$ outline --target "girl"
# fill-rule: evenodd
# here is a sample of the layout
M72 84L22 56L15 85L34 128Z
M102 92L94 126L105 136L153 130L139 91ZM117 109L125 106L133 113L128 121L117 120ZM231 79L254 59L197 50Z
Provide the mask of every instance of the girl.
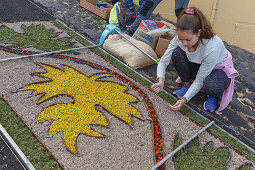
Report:
M157 68L157 78L158 82L151 86L152 90L158 93L161 91L164 85L165 71L171 59L176 70L179 76L178 82L183 82L183 87L180 89L173 92L180 98L174 105L170 105L170 109L175 111L178 110L203 88L204 92L208 95L208 99L204 104L204 109L212 112L216 110L219 97L222 97L221 104L216 113L221 114L219 111L223 110L229 103L232 99L234 83L234 79L238 74L233 66L231 54L226 49L223 42L213 31L209 22L199 9L193 7L183 10L178 18L177 25L177 34L171 41L165 53L162 57Z

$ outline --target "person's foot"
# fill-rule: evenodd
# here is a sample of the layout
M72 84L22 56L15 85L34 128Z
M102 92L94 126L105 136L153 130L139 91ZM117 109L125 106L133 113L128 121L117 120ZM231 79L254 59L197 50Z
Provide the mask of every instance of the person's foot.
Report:
M209 96L208 95L208 99L204 102L204 106L203 104L205 110L209 110L211 112L215 111L217 107L218 102L218 98L217 97Z
M172 93L175 94L176 94L178 98L181 98L185 95L189 88L189 85L188 87L185 83L182 88L178 90L176 90Z
M137 15L133 16L130 15L126 22L125 23L126 27L130 27L137 17Z

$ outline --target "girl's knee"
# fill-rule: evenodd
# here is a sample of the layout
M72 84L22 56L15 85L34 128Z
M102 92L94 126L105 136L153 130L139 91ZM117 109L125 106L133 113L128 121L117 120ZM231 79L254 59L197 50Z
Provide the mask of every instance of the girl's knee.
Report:
M186 59L186 52L184 51L179 47L177 47L177 48L173 50L172 57L171 58L173 62L174 62Z
M211 96L221 96L225 89L229 86L230 82L230 80L224 72L225 71L219 70L213 70L213 71L210 75L206 77L203 84L203 88L206 94L210 95Z
M217 97L221 95L224 90L219 87L216 82L214 82L210 79L205 79L204 81L203 88L205 93L210 96L214 96Z

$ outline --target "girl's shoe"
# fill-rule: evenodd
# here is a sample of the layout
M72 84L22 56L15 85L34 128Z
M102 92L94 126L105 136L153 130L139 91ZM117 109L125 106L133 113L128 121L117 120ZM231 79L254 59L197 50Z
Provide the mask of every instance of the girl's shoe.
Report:
M172 93L175 94L176 94L178 98L181 98L185 95L189 88L189 85L188 87L185 83L182 88L178 90L176 90Z
M204 106L203 104L205 110L209 110L211 112L215 111L217 107L218 101L218 97L208 96L208 99L204 102Z

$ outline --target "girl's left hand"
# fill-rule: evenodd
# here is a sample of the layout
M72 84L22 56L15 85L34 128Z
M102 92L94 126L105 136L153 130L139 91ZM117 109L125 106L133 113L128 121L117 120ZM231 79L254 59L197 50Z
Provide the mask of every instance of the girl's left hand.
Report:
M183 99L179 100L173 105L169 104L171 105L169 106L171 110L176 111L181 109L183 105L187 102L186 98L181 98Z

